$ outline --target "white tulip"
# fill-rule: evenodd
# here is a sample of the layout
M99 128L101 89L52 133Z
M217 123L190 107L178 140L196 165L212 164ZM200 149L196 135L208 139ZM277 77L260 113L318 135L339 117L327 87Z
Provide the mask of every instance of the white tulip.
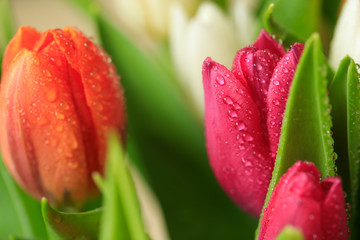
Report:
M164 39L168 36L169 12L170 5L172 1L181 2L184 7L189 11L193 10L197 4L198 0L113 0L117 17L121 25L132 33L136 35L147 34L147 35L156 39Z
M202 81L202 63L208 56L229 68L237 51L246 45L250 44L253 34L255 20L251 19L250 11L248 5L239 0L234 2L231 16L226 15L214 4L209 2L205 2L201 4L195 17L190 19L179 4L172 5L171 14L169 38L172 58L178 75L188 92L194 103L199 116L202 118L204 114L204 97Z
M330 48L330 62L331 66L337 69L341 60L347 55L351 56L355 62L360 63L360 0L347 0L344 5L335 28L334 36Z

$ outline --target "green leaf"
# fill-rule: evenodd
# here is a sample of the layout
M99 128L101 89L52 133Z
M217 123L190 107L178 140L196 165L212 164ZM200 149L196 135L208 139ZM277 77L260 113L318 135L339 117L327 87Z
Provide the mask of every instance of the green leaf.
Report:
M318 34L313 34L306 43L305 47L296 70L288 98L284 115L283 122L277 155L272 176L264 206L265 208L270 198L275 186L283 174L296 162L300 160L313 162L317 167L321 173L323 178L335 175L335 166L334 161L336 156L332 148L333 141L330 130L331 124L329 102L327 94L327 66L322 53L321 42Z
M288 47L295 42L302 42L302 39L300 39L296 36L289 32L275 21L273 15L274 7L274 3L270 3L264 14L263 21L264 27L266 31L276 36L276 38L281 39L282 43L284 46Z
M325 0L327 1L323 1L322 8L322 14L331 27L331 31L332 31L336 24L337 19L339 14L339 9L341 2L341 0Z
M100 209L96 209L91 211L86 212L74 213L67 213L58 211L54 209L49 205L47 200L44 197L42 200L42 212L43 216L46 226L49 240L74 239L87 239L89 240L94 239L98 239L101 211Z
M272 21L272 25L277 27L277 31L270 33L278 34L286 39L296 39L299 41L304 42L312 33L317 31L321 16L321 0L268 0L263 6L260 16L263 18L269 14L269 5L273 3L274 7L272 16L271 20L267 17L267 21L270 20ZM290 36L291 38L285 38Z
M276 240L304 240L304 237L300 229L298 229L292 226L289 225L285 227L277 237Z
M0 209L1 215L7 217L0 217L0 239L5 239L11 234L32 238L45 238L46 234L45 227L42 218L40 204L23 192L21 188L17 185L4 166L1 157L0 160Z
M96 180L103 192L104 196L104 205L103 203L104 212L102 219L100 239L106 240L109 239L119 239L148 240L149 238L146 233L141 214L140 207L135 187L125 162L124 156L121 145L114 135L112 135L109 140L109 147L107 157L107 163L105 180L103 182L98 174Z
M348 194L348 199L350 200L351 208L350 212L352 217L350 219L351 239L358 239L360 236L360 230L355 226L359 226L360 222L360 191L359 187L360 175L360 89L359 80L360 76L355 62L347 55L342 61L336 74L330 86L330 99L332 107L333 125L333 135L335 142L334 148L338 155L337 165L338 167L338 172L342 179L344 191Z

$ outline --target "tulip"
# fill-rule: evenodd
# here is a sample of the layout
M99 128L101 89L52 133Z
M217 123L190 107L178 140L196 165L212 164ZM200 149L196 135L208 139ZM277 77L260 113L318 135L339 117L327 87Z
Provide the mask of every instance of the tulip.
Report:
M331 65L335 70L339 65L341 60L347 55L351 56L355 62L360 62L360 44L359 46L360 38L360 0L347 0L343 6L342 10L336 25L333 38L330 47L330 54L329 61Z
M171 10L170 29L170 37L169 35L171 54L175 69L181 82L195 106L195 109L201 119L204 115L204 98L200 68L204 59L209 55L218 61L223 62L226 66L230 66L236 50L249 44L252 39L255 22L251 14L250 7L242 0L234 1L232 9L233 16L226 16L214 3L208 2L204 2L199 6L197 14L192 19L187 15L180 4L173 5Z
M134 0L130 1L126 0L113 0L111 6L115 9L120 25L134 34L145 34L153 38L158 39L164 39L167 37L169 28L168 24L169 22L169 13L170 5L172 1L168 0L154 0L150 1L146 0ZM183 6L189 13L193 12L198 4L199 0L177 0L174 2L177 2Z
M259 216L266 195L274 164L274 160L278 145L283 115L290 85L299 59L303 49L303 44L295 43L287 54L281 46L263 30L254 44L239 51L236 56L231 71L209 58L204 61L203 68L203 80L205 96L205 125L207 150L211 166L221 186L239 206L254 216Z
M2 129L0 136L1 146L4 162L10 172L21 186L34 197L38 199L44 196L52 203L59 206L71 205L78 206L98 194L98 190L92 180L92 172L98 172L103 173L107 141L107 134L109 130L115 130L124 140L125 126L125 110L122 88L119 83L119 77L111 60L104 51L96 46L81 33L69 27L63 30L57 29L40 33L30 27L21 27L7 47L3 60L3 67L0 96L0 125Z
M301 230L305 240L314 239L339 240L348 239L347 213L346 212L344 195L340 179L336 177L330 177L320 182L320 174L315 165L312 163L303 162L299 161L293 166L281 177L272 194L267 206L264 210L264 212L260 227L259 240L275 239L285 226L290 225Z

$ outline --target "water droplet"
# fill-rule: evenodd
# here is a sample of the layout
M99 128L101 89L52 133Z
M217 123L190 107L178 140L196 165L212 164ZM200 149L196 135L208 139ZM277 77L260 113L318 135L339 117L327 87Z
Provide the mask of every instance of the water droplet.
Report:
M46 77L51 77L52 76L49 70L45 69L47 70L43 70L43 74L44 73Z
M223 76L219 75L220 76L217 76L216 80L218 84L223 85L225 84L225 80Z
M74 161L68 161L67 166L72 169L76 169L78 167L78 163Z
M237 118L238 116L237 112L233 110L229 110L228 112L229 116L233 118Z
M279 81L276 80L272 83L274 83L274 85L278 86L279 85Z
M55 115L57 119L63 120L65 118L64 114L56 112L55 111Z
M253 137L249 134L243 134L244 139L248 142L249 142L253 141Z
M244 165L247 167L251 167L252 165L251 161L245 161Z
M46 98L49 102L53 102L57 100L58 95L58 91L56 87L52 86L53 87L48 87L46 93Z
M63 131L63 125L59 124L61 125L57 125L56 128L56 130L59 132Z
M233 106L235 110L239 110L240 109L240 105L238 103L234 103L236 104L233 104Z
M233 102L232 98L228 97L226 97L225 99L224 97L224 102L229 105L232 105L233 103Z
M40 62L39 64L39 59L36 57L34 57L33 61L34 65L39 66Z
M98 111L102 111L103 109L103 105L101 103L93 102L93 104L94 108Z
M95 92L100 92L101 90L101 88L99 84L93 84L92 87L93 88Z
M246 125L241 121L240 121L236 123L236 128L238 131L245 130L246 129Z
M279 100L277 99L275 99L272 101L275 106L279 106L280 104Z

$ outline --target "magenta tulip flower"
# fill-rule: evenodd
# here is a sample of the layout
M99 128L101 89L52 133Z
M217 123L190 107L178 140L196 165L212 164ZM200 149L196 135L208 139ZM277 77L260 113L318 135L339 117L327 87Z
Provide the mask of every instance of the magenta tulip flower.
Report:
M320 176L319 172L313 163L301 162L299 161L284 174L275 188L267 207L265 208L259 234L259 240L274 240L284 227L290 225L301 230L305 240L315 239L324 240L343 240L348 239L348 235L347 214L345 208L345 202L344 195L340 179L335 177L328 178L320 182Z
M267 33L263 30L254 44L238 51L231 71L209 58L204 61L203 68L203 80L205 96L205 121L207 150L211 166L220 184L235 202L246 211L255 216L259 216L262 208L272 174L287 97L297 64L304 47L302 44L297 43L292 46L289 52L285 54L283 47L279 44Z

